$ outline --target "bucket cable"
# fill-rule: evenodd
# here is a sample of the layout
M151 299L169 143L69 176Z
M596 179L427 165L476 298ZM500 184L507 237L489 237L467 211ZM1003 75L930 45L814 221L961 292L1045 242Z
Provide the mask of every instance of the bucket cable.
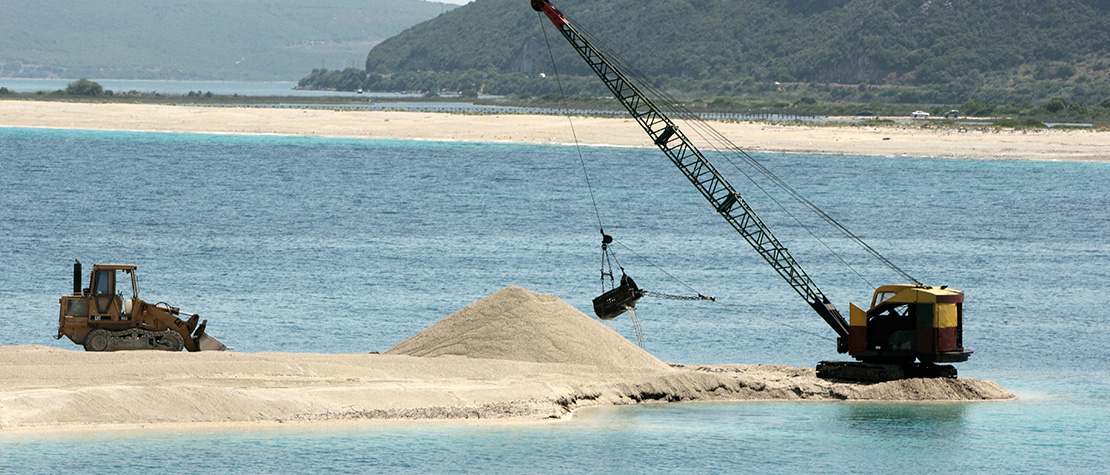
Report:
M551 46L543 20L542 15L538 15L552 67L559 91L560 99L568 121L581 168L585 179L599 228L604 236L603 226L599 210L596 199L584 160L580 145L578 141L574 127L573 121L561 81L561 78L554 59Z
M674 300L706 300L734 311L758 318L811 336L830 341L836 341L836 340L812 331L774 319L770 317L752 312L743 308L720 301L713 297L704 296L690 285L674 276L661 267L645 257L637 253L631 248L622 242L618 241L615 242L637 257L666 275L676 282L697 295L697 297L678 296L674 295L660 293L642 289L643 295L659 298Z
M624 275L624 268L620 265L619 261L609 245L614 241L612 237L602 232L602 260L601 267L602 293L616 286L614 278L614 261L617 267ZM609 285L606 289L605 278L608 277Z
M610 288L615 286L613 267L613 261L623 274L624 270L608 245L612 240L611 236L605 234L600 212L581 148L577 138L572 118L555 60L553 56L553 52L542 15L536 15L539 19L552 68L557 84L561 103L570 128L579 163L589 194L602 239L602 256L601 271L602 291L606 291L605 282L607 276Z
M694 293L696 296L682 296L653 291L643 290L643 295L661 299L678 300L707 300L739 312L743 313L826 340L835 341L835 340L811 331L766 317L732 305L717 301L714 297L705 296L655 263L635 252L632 248L604 233L603 225L598 206L581 149L577 138L569 108L553 54L553 52L542 15L536 15L540 22L545 42L559 91L561 103L569 123L579 161L591 199L600 232L603 238L602 247L602 267L601 276L604 290L604 281L607 276L611 286L615 283L612 270L614 261L623 274L624 268L619 263L609 244L615 242L619 245ZM601 45L610 57L614 58L642 82L658 97L664 98L665 105L678 115L709 129L713 134L721 135L690 112L682 113L675 109L676 100L670 96L642 73L583 29L581 29L584 35L592 39L595 45ZM636 333L637 341L640 347L644 346L641 325L633 307L628 309ZM735 151L754 161L751 157L735 146ZM575 28L581 28L576 23ZM749 175L749 180L754 182Z
M712 140L707 139L701 131L711 136L727 150L738 156L787 193L805 207L838 230L845 236L885 265L909 281L916 284L920 283L845 227L787 184L776 175L719 132L714 129L696 114L686 108L674 97L668 93L646 75L596 38L577 23L573 23L574 27L595 46L638 81L638 86L660 100L661 105L696 129L706 142L754 183L752 177L745 173ZM872 287L875 287L853 267L848 265L857 275ZM826 248L846 264L845 260L822 241ZM810 234L816 236L808 227L799 222ZM769 192L756 185L764 194L770 197ZM771 197L781 209L781 204Z

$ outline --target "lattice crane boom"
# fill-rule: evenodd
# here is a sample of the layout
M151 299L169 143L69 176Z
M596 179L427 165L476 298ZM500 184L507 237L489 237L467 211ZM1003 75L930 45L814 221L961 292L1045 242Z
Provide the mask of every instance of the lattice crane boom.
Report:
M815 310L838 335L838 351L846 352L846 339L849 333L848 323L826 296L822 292L741 196L669 117L648 97L605 55L601 52L557 9L546 0L531 0L533 9L544 13L660 149L716 210L803 299Z

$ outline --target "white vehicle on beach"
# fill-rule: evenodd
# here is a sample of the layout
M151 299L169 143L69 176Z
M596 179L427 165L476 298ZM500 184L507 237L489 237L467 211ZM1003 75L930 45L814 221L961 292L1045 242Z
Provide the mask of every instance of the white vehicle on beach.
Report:
M911 117L916 118L927 118L931 115L929 113L919 110L918 110L911 113Z

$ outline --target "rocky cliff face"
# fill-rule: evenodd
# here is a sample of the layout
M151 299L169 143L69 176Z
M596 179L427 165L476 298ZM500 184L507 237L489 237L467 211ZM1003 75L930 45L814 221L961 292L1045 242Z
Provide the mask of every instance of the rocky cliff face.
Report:
M816 71L811 79L816 82L853 84L865 82L872 83L879 82L894 71L883 68L869 56L865 54L854 57L842 62L832 64L828 67Z
M502 70L506 72L514 72L528 74L537 74L548 71L551 69L549 56L548 58L546 48L543 38L538 35L532 35L525 40L516 51L505 63Z
M783 3L791 11L805 15L809 15L819 13L846 5L851 0L787 0Z

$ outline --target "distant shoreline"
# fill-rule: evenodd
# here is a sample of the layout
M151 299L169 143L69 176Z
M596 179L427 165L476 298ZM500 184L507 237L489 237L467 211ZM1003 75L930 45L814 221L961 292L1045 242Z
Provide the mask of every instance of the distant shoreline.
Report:
M579 144L653 147L646 135L630 118L573 117L521 114L517 115L469 114L393 111L342 111L289 108L259 108L0 100L0 127L28 127L70 129L147 131L407 139L457 141L568 144L577 140ZM1110 131L1097 130L924 127L913 125L869 125L841 126L793 125L760 122L714 122L712 126L746 151L822 153L885 157L931 157L954 158L1110 161Z

